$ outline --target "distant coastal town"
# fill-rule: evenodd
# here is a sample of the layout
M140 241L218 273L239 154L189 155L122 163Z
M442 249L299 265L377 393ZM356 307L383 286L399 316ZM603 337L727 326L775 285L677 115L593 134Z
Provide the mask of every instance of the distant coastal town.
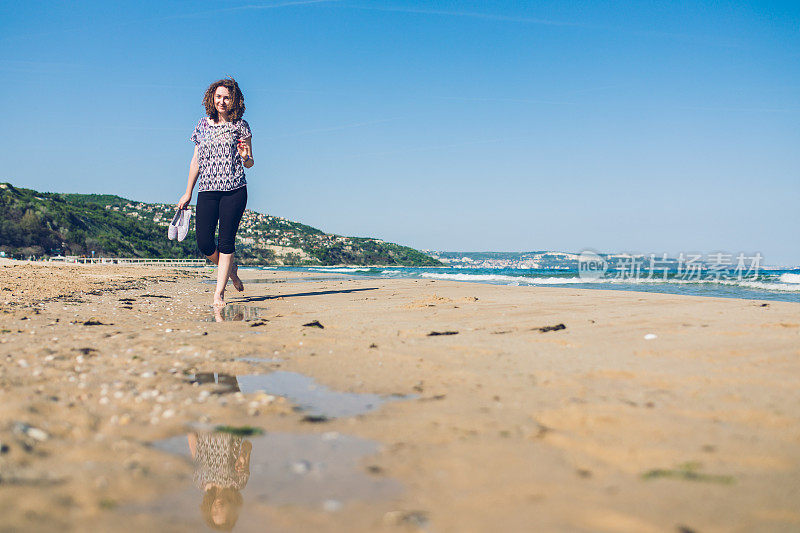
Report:
M426 251L430 256L452 268L473 268L496 269L504 268L519 269L538 269L542 268L561 269L575 268L579 258L579 254L550 251L524 252L462 252Z

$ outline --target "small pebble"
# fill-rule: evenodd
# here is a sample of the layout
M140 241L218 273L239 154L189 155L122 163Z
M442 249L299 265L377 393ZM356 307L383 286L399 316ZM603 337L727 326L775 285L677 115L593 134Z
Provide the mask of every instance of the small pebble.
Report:
M14 430L16 433L25 435L36 441L42 442L47 440L49 436L44 430L37 428L21 422L17 422L14 426Z
M307 473L311 468L310 462L303 460L292 463L292 471L296 474L301 475Z

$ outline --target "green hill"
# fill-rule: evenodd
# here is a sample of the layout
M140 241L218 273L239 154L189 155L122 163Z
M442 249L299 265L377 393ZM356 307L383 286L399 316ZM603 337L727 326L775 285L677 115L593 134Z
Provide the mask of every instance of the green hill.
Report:
M107 206L105 205L120 206L129 203L131 201L116 195L100 194L84 194L67 193L58 195L67 202L83 205L94 205Z
M178 258L202 257L196 246L193 228L183 243L166 239L167 228L174 213L174 205L137 202L113 195L43 193L3 183L0 187L0 250L11 256L74 255L117 257ZM439 266L439 261L415 249L370 238L349 237L327 234L318 229L282 218L246 210L237 237L237 256L243 264L324 265L343 264L372 265Z

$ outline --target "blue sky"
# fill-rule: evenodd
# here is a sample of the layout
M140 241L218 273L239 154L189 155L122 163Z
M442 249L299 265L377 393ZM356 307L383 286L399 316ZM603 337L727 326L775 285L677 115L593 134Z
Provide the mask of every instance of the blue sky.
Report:
M4 84L0 180L45 191L111 193L143 201L176 202L184 190L192 146L188 138L203 109L200 101L209 82L229 74L237 79L245 94L257 165L248 172L249 207L341 234L377 237L421 248L452 250L579 250L661 252L761 251L768 263L800 263L800 2L444 2L364 0L216 2L4 2L0 8L0 71Z

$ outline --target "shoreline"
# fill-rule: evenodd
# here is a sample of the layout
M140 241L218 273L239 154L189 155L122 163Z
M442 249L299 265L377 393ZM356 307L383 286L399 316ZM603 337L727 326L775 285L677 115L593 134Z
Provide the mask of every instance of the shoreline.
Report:
M505 286L549 287L554 286L561 288L618 291L652 294L656 293L767 302L776 301L800 303L800 283L783 282L786 288L767 288L747 285L748 281L741 285L726 282L674 280L632 281L608 279L601 282L583 281L574 281L574 278L567 278L562 284L554 277L547 282L541 281L526 281L521 285L511 279L516 277L503 274L472 274L459 272L454 278L446 277L432 278L438 280ZM243 270L306 273L352 274L361 279L432 279L423 272L418 278L411 276L396 278L358 274L373 269L446 269L451 267L409 267L393 265L327 265L323 266L239 265ZM163 268L215 269L211 262L204 265L193 266L183 265L122 264L105 266L149 266ZM74 263L45 263L33 261L0 258L0 264L41 264L54 265ZM462 279L457 276L473 276L477 278L495 277L510 278L503 282L484 279ZM518 276L520 280L532 279L527 276ZM732 293L725 293L726 287L730 287ZM762 282L754 282L758 285L767 285ZM773 272L765 268L764 272Z
M202 494L191 491L192 465L183 458L152 448L152 443L210 425L259 426L269 435L337 435L376 443L376 450L358 460L350 478L399 483L403 490L384 499L342 498L340 507L297 503L269 504L283 492L261 498L257 472L251 472L236 532L267 524L285 531L412 531L430 528L439 531L531 530L673 531L680 526L703 531L742 529L794 530L800 523L795 506L800 489L800 393L794 383L800 372L800 304L597 289L508 286L419 279L331 279L293 282L291 278L315 278L319 274L244 269L246 293L225 292L230 304L259 307L260 319L210 323L210 269L90 265L0 266L4 291L0 344L3 353L0 442L8 448L0 457L0 499L8 527L43 530L69 529L191 531L202 522L198 508ZM196 374L267 375L276 371L304 375L331 391L399 398L363 414L310 423L280 395L254 393L215 394L215 385L191 385ZM152 502L170 502L185 492L187 514L177 517ZM27 435L21 423L45 432L43 441ZM264 441L253 438L253 456L265 457ZM280 360L242 361L242 357Z
M543 287L555 286L560 288L619 291L651 294L655 293L757 301L778 301L800 303L800 284L782 283L788 287L782 289L747 286L747 280L743 285L708 282L675 280L663 281L628 281L606 280L601 282L577 281L573 278L567 278L562 282L555 278L538 279L534 281L528 276L513 276L506 274L476 274L460 272L456 274L444 274L440 277L426 276L424 271L419 277L410 276L398 277L376 276L360 273L371 269L400 268L449 268L447 267L396 267L355 266L343 267L315 267L247 267L256 270L307 269L324 273L327 269L331 273L348 274L334 269L350 269L355 277L363 279L431 279L502 286ZM303 270L286 270L290 272L300 272ZM579 273L569 271L577 277ZM486 278L504 278L494 280ZM456 270L471 270L469 269L452 269ZM466 279L472 277L476 279Z

